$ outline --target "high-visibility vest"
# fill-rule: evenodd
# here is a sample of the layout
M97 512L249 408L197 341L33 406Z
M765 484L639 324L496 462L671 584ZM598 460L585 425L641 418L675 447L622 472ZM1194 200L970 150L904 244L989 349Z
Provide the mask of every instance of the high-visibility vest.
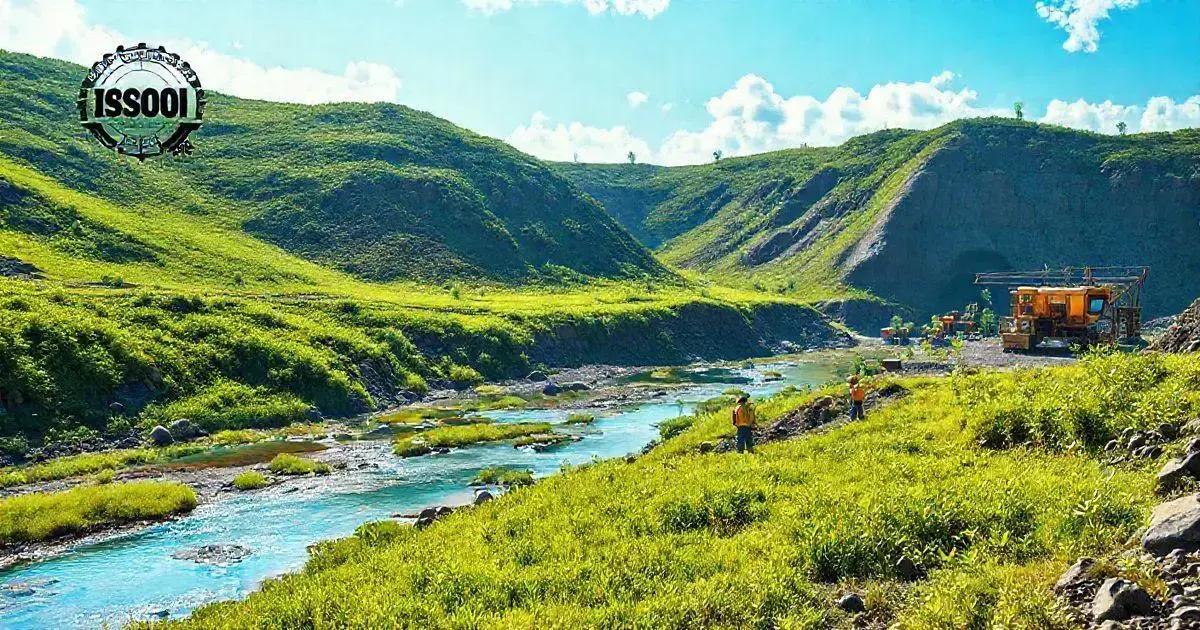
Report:
M733 410L734 425L739 427L750 426L754 426L755 422L755 416L753 408L749 404L743 405L739 404Z

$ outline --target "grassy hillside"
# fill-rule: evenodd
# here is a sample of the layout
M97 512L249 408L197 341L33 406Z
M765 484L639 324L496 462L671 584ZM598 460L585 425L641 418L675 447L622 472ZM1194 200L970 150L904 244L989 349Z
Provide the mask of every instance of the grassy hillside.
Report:
M837 336L810 308L745 291L697 287L666 270L593 200L531 158L427 115L397 106L343 105L306 108L213 96L195 158L138 163L117 159L87 138L70 113L79 66L0 52L0 451L22 451L30 442L124 434L131 428L188 417L212 428L281 425L317 413L342 417L420 395L430 387L475 385L480 379L520 376L537 366L592 362L667 363L768 354L782 341L820 344Z
M813 301L851 297L883 300L923 313L958 307L976 295L970 279L978 271L1112 264L1147 264L1156 269L1146 293L1146 308L1153 316L1177 311L1200 290L1200 256L1193 255L1200 233L1195 210L1200 206L1200 130L1126 136L1108 136L1006 119L960 120L926 132L884 131L855 138L838 147L795 149L695 166L667 168L632 165L555 165L557 170L597 198L671 264Z
M1057 576L1081 554L1094 555L1115 571L1161 589L1133 563L1112 563L1153 505L1153 463L1101 465L1102 443L1125 428L1194 418L1198 400L1187 392L1200 366L1190 357L1096 355L1075 366L1013 373L960 374L949 378L899 381L910 393L859 423L760 447L758 455L702 453L698 445L731 434L727 408L700 418L692 428L635 461L604 461L562 473L421 530L393 523L365 525L354 538L321 544L302 573L270 582L245 601L205 606L178 627L373 627L383 625L434 627L851 627L851 620L833 605L847 589L864 593L872 624L910 628L1067 628L1075 625L1049 590ZM784 394L760 406L759 415L768 421L822 393L846 394L843 386L830 392ZM922 576L906 582L895 568L901 557L914 561Z
M426 113L391 104L294 105L246 100L210 93L205 125L193 140L199 147L192 158L137 165L121 162L91 140L78 126L74 100L84 68L67 63L0 51L0 152L73 188L122 205L157 213L169 208L235 227L301 256L365 279L556 281L579 274L605 278L666 275L666 270L598 205L538 161L494 139L479 136Z

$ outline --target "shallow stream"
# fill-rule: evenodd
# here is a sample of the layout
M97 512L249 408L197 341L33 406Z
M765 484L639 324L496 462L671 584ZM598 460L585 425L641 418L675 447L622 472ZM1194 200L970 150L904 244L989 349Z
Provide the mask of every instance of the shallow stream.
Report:
M623 406L571 411L596 414L597 420L589 426L560 426L570 413L565 410L511 410L484 413L499 422L547 421L563 432L577 433L582 439L541 451L498 443L457 449L447 454L401 459L392 455L389 441L357 442L346 448L362 449L361 458L372 463L370 468L340 470L327 477L299 479L253 493L228 495L201 506L184 518L150 527L97 544L76 546L62 556L0 572L0 627L13 629L118 626L135 619L183 616L196 607L213 601L245 597L267 578L299 569L307 559L307 546L317 541L348 536L362 523L435 505L466 503L474 496L469 484L478 471L493 465L533 470L536 477L554 473L564 465L636 453L657 436L656 423L689 412L694 405L734 385L760 398L790 385L822 384L834 376L836 359L813 353L799 360L757 363L754 368L697 371L686 387L656 400ZM250 548L250 556L227 566L212 566L174 557L176 552L212 544L234 544ZM782 379L766 380L767 371L780 372Z

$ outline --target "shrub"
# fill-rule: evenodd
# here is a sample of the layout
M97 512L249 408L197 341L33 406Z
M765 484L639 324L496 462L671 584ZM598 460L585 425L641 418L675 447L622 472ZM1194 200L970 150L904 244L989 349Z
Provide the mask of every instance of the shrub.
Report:
M314 474L323 475L331 472L331 468L328 464L286 453L281 453L272 459L269 465L270 472L285 475L301 475Z
M593 423L596 419L595 415L591 414L575 413L570 413L565 421L565 424L570 425L578 425L582 424L584 425Z
M534 481L532 471L528 470L516 470L500 467L489 467L479 472L475 477L473 483L487 485L521 486L532 485Z
M661 438L665 440L675 437L692 426L696 422L696 417L692 415L685 415L663 421L658 424L659 433Z
M261 488L268 485L268 480L262 473L252 470L247 470L235 476L233 480L233 484L236 489L243 491Z

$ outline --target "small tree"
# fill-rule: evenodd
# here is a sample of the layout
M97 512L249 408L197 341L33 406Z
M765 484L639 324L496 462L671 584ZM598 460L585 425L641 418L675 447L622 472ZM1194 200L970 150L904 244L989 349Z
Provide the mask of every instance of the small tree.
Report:
M1013 109L1017 119L1022 121L1024 117L1023 108L1023 102L1017 100L1013 105Z
M1121 136L1125 135L1127 130L1127 123L1123 121L1119 121L1116 126L1118 131Z
M980 300L982 304L986 307L992 306L992 297L989 289L985 288L980 291Z
M719 149L714 151L712 155L713 155L714 162L719 162L720 160L723 156L723 152Z
M979 325L980 333L986 336L995 335L998 331L998 319L996 313L990 308L984 308L979 317Z
M636 156L635 152L631 151L630 150L627 154L627 159L630 164L635 164L637 156Z

